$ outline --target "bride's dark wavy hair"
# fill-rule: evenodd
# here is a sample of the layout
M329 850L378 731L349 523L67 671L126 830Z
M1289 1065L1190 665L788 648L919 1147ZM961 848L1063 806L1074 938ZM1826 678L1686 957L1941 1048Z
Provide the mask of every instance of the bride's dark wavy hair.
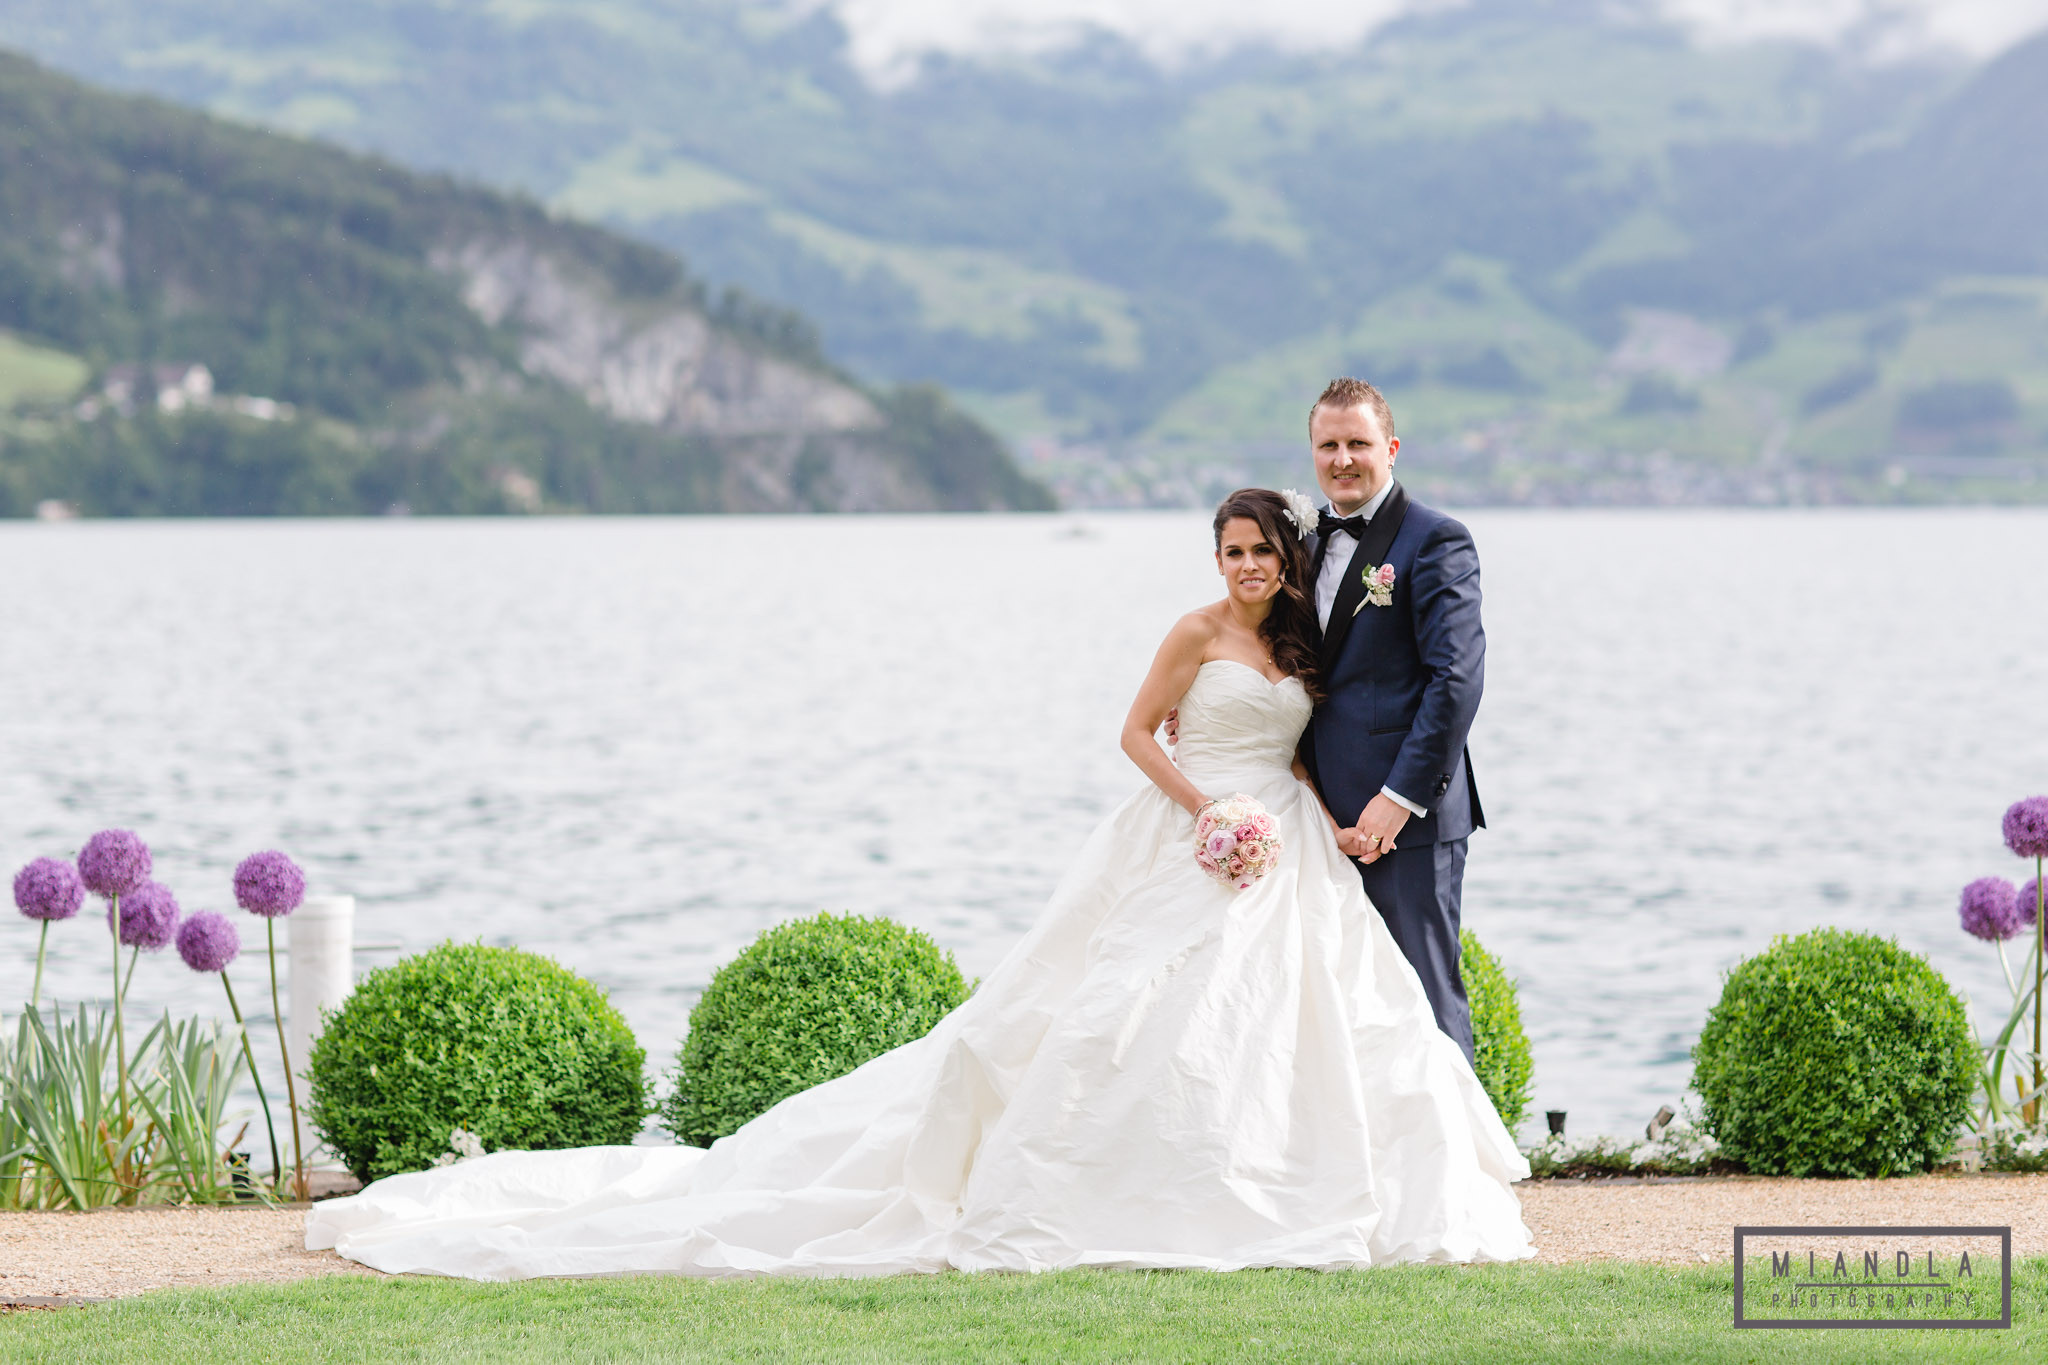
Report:
M1313 700L1323 700L1319 671L1319 636L1310 580L1311 558L1304 539L1287 514L1287 505L1280 495L1267 489L1243 488L1228 495L1216 510L1212 525L1216 547L1220 550L1221 532L1230 520L1243 517L1257 523L1262 537L1280 551L1281 585L1260 631L1275 664L1298 679Z

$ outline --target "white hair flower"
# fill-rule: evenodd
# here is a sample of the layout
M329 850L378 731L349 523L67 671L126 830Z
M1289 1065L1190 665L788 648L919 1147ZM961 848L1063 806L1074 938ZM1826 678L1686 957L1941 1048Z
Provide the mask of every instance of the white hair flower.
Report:
M1292 488L1280 491L1279 495L1286 505L1285 510L1286 514L1296 527L1298 539L1305 539L1315 530L1319 520L1319 511L1312 498Z

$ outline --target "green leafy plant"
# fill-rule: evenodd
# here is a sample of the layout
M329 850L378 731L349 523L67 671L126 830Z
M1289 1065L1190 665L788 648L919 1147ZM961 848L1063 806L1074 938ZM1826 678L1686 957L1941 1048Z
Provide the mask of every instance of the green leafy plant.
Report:
M70 1022L58 1012L52 1024L32 1007L22 1014L6 1101L27 1158L21 1184L20 1206L82 1209L135 1201L143 1152L153 1134L126 1121L119 1111L117 1048L112 1011L90 1011L81 1004ZM157 1033L153 1029L138 1049L138 1058L153 1046Z
M825 914L771 928L716 973L693 1011L662 1112L664 1125L682 1142L702 1146L728 1134L792 1094L845 1074L874 1057L921 1037L967 997L970 989L952 958L924 934L888 919Z
M1740 1173L1743 1169L1724 1155L1716 1141L1691 1122L1674 1124L1655 1136L1633 1141L1602 1136L1576 1142L1554 1133L1526 1152L1533 1176L1540 1179L1679 1176Z
M601 990L549 959L514 949L448 943L367 975L339 1011L331 1012L311 1053L309 1114L330 1147L358 1177L368 1179L430 1166L448 1148L450 1132L460 1126L490 1149L547 1149L630 1142L648 1112L643 1052L626 1023Z
M240 1136L223 1144L220 1135L229 1123L228 1104L243 1067L241 1028L227 1029L213 1021L189 1020L176 1022L166 1013L155 1036L158 1045L147 1061L149 1077L157 1084L138 1087L137 1100L149 1117L157 1144L152 1163L152 1177L175 1197L192 1202L216 1202L237 1197L226 1151Z
M1477 1076L1510 1133L1517 1129L1527 1112L1533 1071L1531 1048L1520 1017L1517 986L1470 930L1460 930L1461 970L1471 1009Z
M1872 934L1821 928L1796 937L1782 937L1732 970L1694 1048L1694 1085L1703 1103L1702 1123L1729 1158L1760 1174L1866 1177L1923 1171L1948 1158L1969 1115L1978 1068L1977 1048L1962 1005L1944 979L1924 959Z
M148 1202L214 1202L235 1196L219 1134L233 1121L227 1108L242 1067L235 1038L208 1021L175 1022L167 1015L144 1035L133 1055L128 1088L136 1109L124 1120L119 1111L117 1050L109 1010L78 1006L72 1018L25 1008L5 1060L5 1091L0 1093L0 1207L81 1209Z
M1980 1147L1982 1169L1992 1171L2023 1173L2048 1173L2048 1135L2034 1129L2019 1128L2012 1125L1997 1125L1981 1136Z

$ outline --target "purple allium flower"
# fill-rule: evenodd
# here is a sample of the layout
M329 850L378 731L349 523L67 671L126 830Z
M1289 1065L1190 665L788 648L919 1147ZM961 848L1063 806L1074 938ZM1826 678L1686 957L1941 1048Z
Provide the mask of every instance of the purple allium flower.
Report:
M2035 924L2040 893L2037 880L2030 880L2017 887L2016 914L2019 922L2030 929Z
M126 895L147 881L153 869L150 852L139 836L130 830L110 829L93 835L80 854L77 865L84 884L90 891L103 897Z
M305 895L305 881L303 873L289 857L279 851L265 851L250 855L239 864L233 877L237 902L244 909L257 915L272 917L287 915L299 906Z
M64 920L76 915L85 898L85 886L77 871L70 863L42 856L32 861L17 872L13 880L13 892L16 905L26 917L42 920Z
M240 949L238 932L227 916L211 911L199 911L187 917L177 930L176 944L179 954L188 967L197 972L210 973L222 971L237 957Z
M2048 857L2048 796L2034 796L2015 803L2005 812L2003 819L2003 833L2006 844L2017 855L2026 858Z
M168 888L151 880L123 896L119 902L120 925L120 943L154 952L170 944L175 936L180 914L175 898ZM114 910L110 905L108 913L110 920Z
M1962 927L1969 933L1981 939L1994 942L2011 939L2018 933L2022 923L2013 884L2003 878L1985 877L1969 883L1963 890L1959 910Z

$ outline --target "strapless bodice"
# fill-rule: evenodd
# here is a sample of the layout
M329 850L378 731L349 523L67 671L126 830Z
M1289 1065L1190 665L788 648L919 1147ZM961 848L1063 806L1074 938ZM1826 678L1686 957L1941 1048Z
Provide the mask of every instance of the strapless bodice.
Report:
M1291 676L1274 683L1253 667L1233 660L1211 660L1200 665L1195 678L1178 703L1179 741L1175 749L1177 764L1192 776L1207 774L1221 775L1290 768L1300 736L1310 717L1312 705L1302 682Z

